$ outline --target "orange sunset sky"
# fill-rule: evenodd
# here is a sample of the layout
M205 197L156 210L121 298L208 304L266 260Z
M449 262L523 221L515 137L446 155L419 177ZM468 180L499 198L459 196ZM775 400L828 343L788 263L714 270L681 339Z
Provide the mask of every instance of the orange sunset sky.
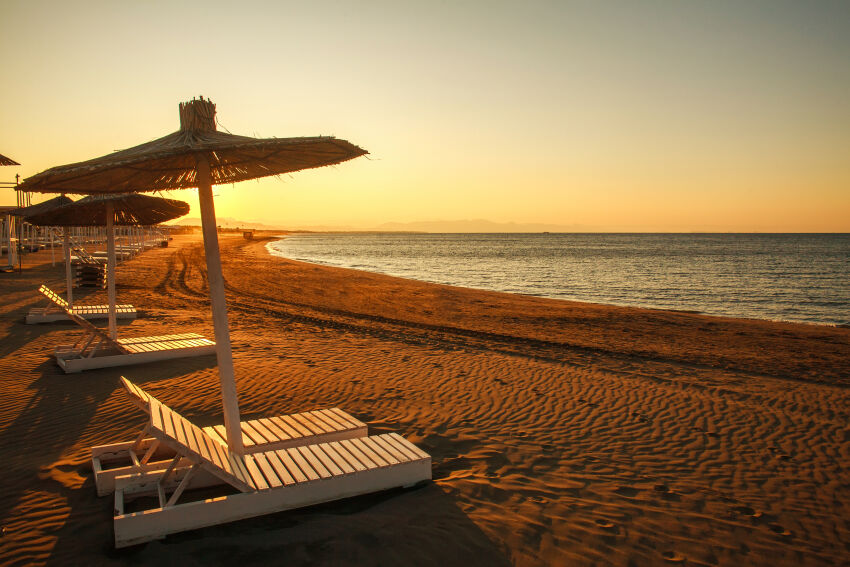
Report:
M382 223L469 219L554 225L578 231L707 231L850 232L850 2L743 1L429 2L54 2L1 0L0 50L4 55L0 113L0 151L23 165L0 168L0 182L29 176L55 165L85 160L162 136L178 128L177 103L201 94L217 103L220 123L232 133L268 137L335 135L368 149L371 155L338 166L216 188L218 216L291 227L328 226L369 229ZM190 190L164 195L187 200L198 217L197 197ZM14 192L0 189L0 204L14 204Z

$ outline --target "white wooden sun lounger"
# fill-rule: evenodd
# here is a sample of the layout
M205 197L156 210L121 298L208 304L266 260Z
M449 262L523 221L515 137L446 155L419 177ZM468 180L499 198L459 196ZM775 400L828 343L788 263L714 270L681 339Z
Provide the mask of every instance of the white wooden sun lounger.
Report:
M195 333L111 339L108 334L72 312L66 310L67 317L82 327L83 335L72 345L62 345L55 347L54 354L58 365L67 373L76 373L84 370L138 364L171 359L215 354L215 342Z
M154 439L174 451L175 455L167 470L151 475L145 473L116 477L114 523L115 545L120 548L161 538L170 534L389 489L409 486L431 479L431 457L419 448L395 433L240 455L230 452L226 446L151 396L149 430ZM192 501L187 489L211 485L209 478L218 479L220 489L228 489L220 495ZM129 504L137 496L156 496L159 505L130 512ZM181 461L192 465L175 486L171 478Z
M337 408L259 419L242 422L243 442L247 453L268 451L366 436L368 432L366 424ZM151 473L162 472L167 469L176 453L149 436L147 426L135 441L92 447L92 464L98 496L114 493L115 477L138 473ZM149 416L151 396L140 387L121 376L121 382L134 403ZM225 446L223 426L205 426L202 431ZM185 473L191 463L187 461L177 465L176 474Z
M38 291L48 299L48 305L44 307L37 307L30 310L26 317L26 324L34 324L68 320L67 310L87 320L108 318L109 305L76 305L71 309L66 300L43 284ZM137 315L136 309L131 304L120 304L116 306L116 319L135 319Z

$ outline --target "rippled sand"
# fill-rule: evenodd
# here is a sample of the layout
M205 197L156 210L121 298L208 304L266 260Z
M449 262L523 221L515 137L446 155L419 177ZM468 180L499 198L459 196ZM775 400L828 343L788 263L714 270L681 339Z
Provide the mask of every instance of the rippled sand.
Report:
M579 304L446 287L288 261L266 255L263 244L223 235L224 264L239 394L244 418L338 406L369 424L371 433L397 431L433 455L434 482L422 488L367 497L195 531L120 552L111 547L111 499L95 497L88 452L91 445L132 439L145 421L117 385L122 372L202 426L221 421L214 356L64 375L50 358L52 346L77 334L72 324L24 326L25 311L39 303L35 291L41 281L62 289L62 267L50 268L49 251L32 255L25 273L0 275L0 526L0 562L15 564L231 564L235 562L300 565L667 565L843 565L850 554L850 392L850 330L705 317L689 314ZM178 237L169 248L150 251L119 266L118 300L136 305L141 318L119 328L122 336L194 331L212 336L200 237Z

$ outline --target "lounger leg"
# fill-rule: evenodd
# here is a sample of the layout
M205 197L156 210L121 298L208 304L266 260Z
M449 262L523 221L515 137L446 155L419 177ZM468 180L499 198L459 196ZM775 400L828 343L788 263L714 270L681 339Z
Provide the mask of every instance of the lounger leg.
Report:
M140 463L137 454L137 452L143 441L149 433L150 425L146 424L142 431L136 439L132 446L128 450L131 461L135 467L139 467Z
M148 435L150 431L150 425L148 422L135 440L133 444L130 448L130 451L134 453L138 450L141 445L143 441Z
M84 352L94 338L96 334L85 331L81 337L74 343L73 348L77 349L79 345L83 345L79 350L79 352Z
M198 464L194 464L176 488L174 492L168 501L165 505L165 507L169 507L174 505L182 494L182 493L188 485L192 477L196 471L201 466Z
M93 357L102 343L103 342L103 338L101 337L96 344L92 347L91 352L85 358L89 358ZM82 350L81 353L82 355Z
M164 486L165 483L170 475L174 470L179 462L183 457L183 456L178 453L173 459L163 474L159 481L159 486Z
M141 465L147 464L150 459L153 455L159 446L160 442L159 440L155 440L151 445L148 450L143 457L140 462Z

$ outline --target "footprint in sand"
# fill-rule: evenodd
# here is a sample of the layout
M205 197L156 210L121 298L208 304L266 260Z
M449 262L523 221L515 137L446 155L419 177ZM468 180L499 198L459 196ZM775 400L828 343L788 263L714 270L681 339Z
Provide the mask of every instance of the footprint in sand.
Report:
M666 500L671 501L680 501L682 496L667 485L662 483L654 485L654 491L660 496Z
M644 422L644 423L649 421L649 419L645 415L638 411L633 411L632 414L633 417L637 417L639 421Z
M626 486L619 486L613 491L618 495L626 497L633 497L637 495L640 491L632 487Z
M686 559L684 556L674 551L666 551L661 554L665 561L673 563L684 563Z
M770 530L779 535L783 537L789 537L793 534L783 526L777 523L773 523L768 526Z
M733 508L733 512L734 511L742 515L748 516L754 519L758 519L763 516L763 512L746 505L742 505Z
M783 452L778 448L770 445L767 449L773 454L777 456L780 460L784 460L786 461L792 459L791 455Z

